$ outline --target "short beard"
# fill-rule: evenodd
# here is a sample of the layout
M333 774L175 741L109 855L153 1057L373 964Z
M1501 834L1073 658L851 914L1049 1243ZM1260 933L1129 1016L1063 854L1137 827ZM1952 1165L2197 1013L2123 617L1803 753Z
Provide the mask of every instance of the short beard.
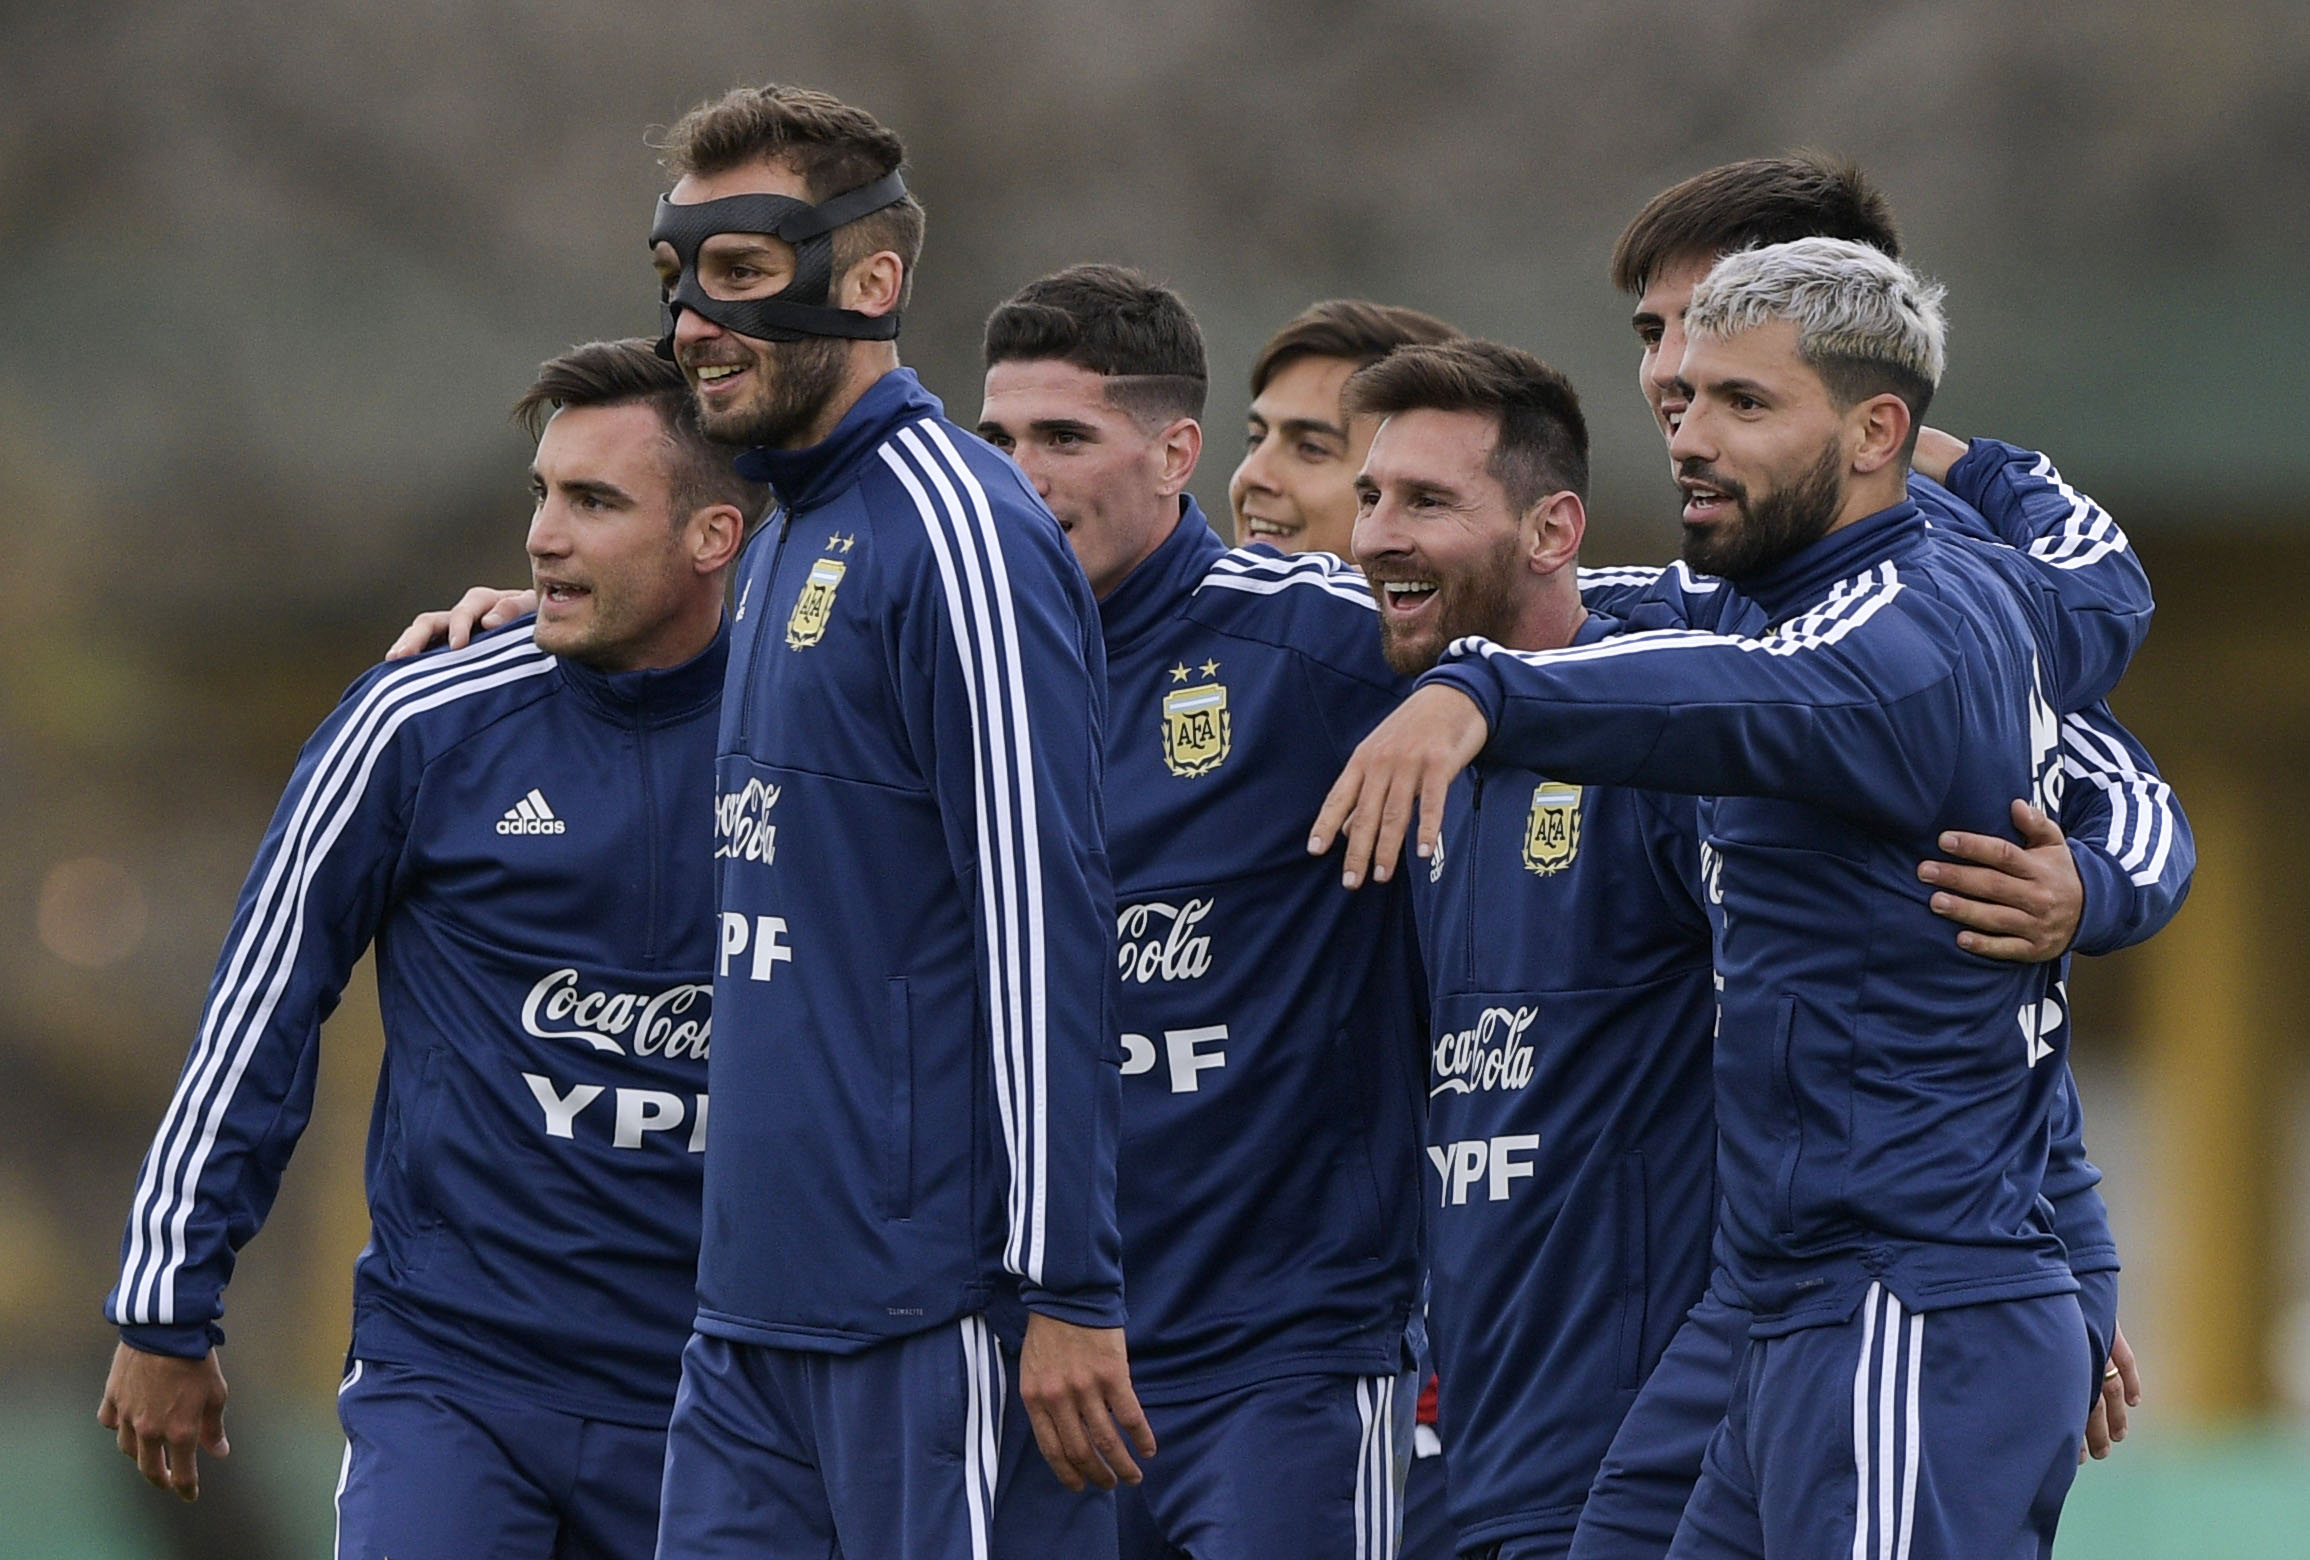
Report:
M1693 569L1738 583L1766 571L1827 534L1843 501L1844 458L1840 445L1831 440L1816 462L1795 481L1773 488L1752 505L1744 486L1718 482L1700 462L1688 462L1681 474L1721 488L1739 516L1729 530L1721 521L1708 531L1686 531L1682 541L1682 558Z
M1381 597L1381 631L1383 656L1399 677L1416 677L1433 668L1451 643L1463 637L1480 636L1503 644L1513 634L1518 614L1517 562L1521 549L1520 527L1463 579L1438 578L1438 612L1435 631L1421 637L1399 636L1387 620L1382 580L1374 576L1371 582L1375 595Z
M762 390L754 404L717 413L700 406L701 429L713 442L740 447L797 448L839 389L848 366L849 343L841 338L805 337L791 342L757 342L754 347Z

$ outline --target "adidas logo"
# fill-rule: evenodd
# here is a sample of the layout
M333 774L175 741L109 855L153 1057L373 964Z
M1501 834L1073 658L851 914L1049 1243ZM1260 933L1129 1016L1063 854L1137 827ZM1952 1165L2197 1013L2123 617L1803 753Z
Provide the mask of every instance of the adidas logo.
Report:
M565 822L554 814L540 790L534 788L496 823L496 832L503 835L561 834L565 832Z

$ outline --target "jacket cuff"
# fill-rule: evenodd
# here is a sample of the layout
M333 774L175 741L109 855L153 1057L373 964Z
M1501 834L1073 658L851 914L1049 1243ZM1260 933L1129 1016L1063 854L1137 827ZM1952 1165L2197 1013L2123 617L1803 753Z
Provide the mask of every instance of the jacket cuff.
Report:
M215 1322L163 1325L138 1324L121 1326L118 1330L122 1341L140 1352L198 1360L225 1342L223 1330Z
M2071 838L2068 844L2083 886L2083 906L2069 952L2091 955L2106 954L2125 946L2126 927L2130 924L2134 886L2130 878L2104 853L2092 845Z
M1978 512L1984 512L1981 501L1988 484L2012 456L2020 452L2014 447L1986 437L1969 440L1967 451L1951 467L1941 485Z
M1081 1327L1098 1328L1119 1328L1125 1326L1126 1312L1120 1292L1096 1296L1059 1296L1038 1290L1022 1288L1021 1299L1028 1311Z
M1477 654L1445 661L1420 677L1415 685L1415 690L1434 684L1451 687L1476 703L1489 731L1497 729L1505 698L1505 691L1499 679Z

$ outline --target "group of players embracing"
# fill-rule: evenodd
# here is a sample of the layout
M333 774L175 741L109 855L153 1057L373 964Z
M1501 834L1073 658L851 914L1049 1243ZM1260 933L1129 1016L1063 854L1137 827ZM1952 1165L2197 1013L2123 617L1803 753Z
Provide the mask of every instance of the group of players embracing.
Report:
M1642 343L1640 378L1684 499L1680 563L1583 570L1588 431L1572 385L1538 359L1404 308L1334 300L1286 323L1258 357L1230 549L1189 496L1209 378L1201 331L1176 294L1129 269L1082 264L1028 284L989 316L976 434L948 420L893 345L924 233L897 137L855 106L778 85L732 91L676 124L653 228L665 339L591 343L548 362L518 406L535 433L532 594L483 590L418 622L307 744L244 889L189 1059L138 1181L109 1314L122 1336L99 1417L153 1482L195 1495L199 1450L222 1454L221 1293L311 1110L319 1024L372 944L386 1029L342 1413L339 1560L1103 1557L2020 1557L2044 1555L2083 1450L2107 1451L2136 1388L2117 1319L2116 1258L2067 1063L2066 960L2144 939L2179 907L2194 855L2170 790L2103 704L2148 626L2148 582L2122 531L2038 454L1924 425L1944 364L1942 294L1903 265L1891 215L1858 171L1809 154L1713 168L1648 203L1611 257Z

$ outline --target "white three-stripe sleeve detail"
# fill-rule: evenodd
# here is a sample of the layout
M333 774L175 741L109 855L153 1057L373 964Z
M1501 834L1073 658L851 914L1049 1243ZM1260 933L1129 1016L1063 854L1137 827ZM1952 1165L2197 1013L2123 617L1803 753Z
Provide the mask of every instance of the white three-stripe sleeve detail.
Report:
M1275 595L1296 587L1319 590L1336 598L1359 605L1377 614L1377 601L1368 589L1345 585L1320 575L1308 574L1277 577L1267 577L1236 573L1213 573L1206 576L1196 587L1198 591L1208 588L1260 595Z
M403 721L420 710L550 669L552 662L533 649L525 632L419 662L373 683L313 766L250 903L249 920L225 957L224 971L203 1016L192 1053L138 1179L120 1285L122 1322L169 1325L176 1320L173 1278L186 1257L184 1241L198 1182L226 1109L295 965L309 880L350 817L379 754Z
M2175 831L2172 787L2160 777L2141 769L2121 741L2078 714L2063 718L2064 766L2067 775L2094 785L2108 796L2112 815L2104 847L2137 885L2147 886L2156 882L2165 869Z
M1889 561L1859 579L1840 583L1818 607L1755 639L1677 628L1622 634L1591 645L1536 652L1513 650L1487 639L1471 637L1454 641L1446 653L1454 658L1474 654L1520 661L1539 667L1690 650L1724 650L1787 656L1832 646L1851 634L1894 600L1905 587Z
M1008 1225L1004 1265L1015 1273L1021 1265L1016 1236L1022 1227L1025 1187L1019 1131L1025 1101L1019 1078L1020 1050L1012 1012L1005 1000L1004 961L1012 909L1001 885L1008 854L997 846L997 823L990 806L999 806L989 776L999 770L982 693L980 665L993 649L982 615L968 610L957 549L920 479L896 451L886 443L879 452L916 504L938 567L956 651L971 712L977 855L988 968L990 1041L998 1110L1011 1172L1006 1198ZM1001 823L1007 837L1007 814Z
M943 453L969 499L987 555L1008 670L1005 687L1012 710L1013 755L1020 834L1019 868L1026 894L1026 966L1030 1096L1029 1134L1032 1158L1032 1189L1025 1273L1032 1283L1042 1284L1046 1242L1049 1143L1047 971L1043 863L1033 730L1028 713L1025 676L1014 601L1002 540L982 485L936 421L927 419L919 425Z

